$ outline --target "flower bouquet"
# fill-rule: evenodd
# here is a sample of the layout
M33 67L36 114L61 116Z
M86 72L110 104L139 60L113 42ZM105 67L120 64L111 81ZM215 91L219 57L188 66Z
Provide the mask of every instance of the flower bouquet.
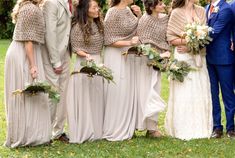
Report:
M182 37L183 38L185 39L188 47L191 51L189 51L195 55L202 53L199 51L212 41L212 39L209 35L209 34L212 30L212 28L206 25L201 24L194 22L190 24L187 24L185 27L185 32L183 32Z
M96 64L94 60L87 60L83 61L79 64L83 67L79 70L81 71L76 71L72 72L72 75L78 73L84 73L88 74L89 77L93 77L94 75L98 75L103 77L104 78L108 81L109 84L110 82L110 81L114 83L116 83L113 80L112 70L108 68L102 64Z
M162 72L166 71L167 66L169 59L167 59L171 56L167 57L162 57L160 53L155 48L151 47L151 45L150 44L144 45L146 44L142 44L137 47L139 52L142 52L143 55L147 56L149 60L148 65L150 66L154 66L152 67L156 70L160 70Z
M168 60L167 58L161 57L160 53L154 48L149 44L142 44L137 46L129 48L127 52L123 53L123 55L132 54L136 54L138 56L143 56L141 55L147 56L147 57L149 60L147 64L148 66L152 66L155 70L164 71L165 71Z
M49 98L52 102L57 103L60 101L60 95L57 90L53 87L47 82L46 81L42 82L40 81L36 81L31 84L27 85L25 89L19 89L13 92L14 95L19 94L33 95L37 95L39 93L47 93Z
M130 52L128 51L138 52L134 54L140 55L144 55L147 56L149 60L148 61L147 65L149 66L153 66L154 69L166 73L169 79L176 80L180 82L183 82L185 77L187 76L190 71L194 70L188 63L183 61L179 61L175 59L170 59L170 56L165 55L161 54L154 48L149 44L141 44L141 45L133 47L132 47L124 54L128 54Z
M176 80L180 82L183 82L185 77L187 76L190 71L194 70L196 69L191 68L191 67L187 62L183 61L179 61L175 59L173 60L169 62L168 61L168 65L166 73L168 78L174 80Z

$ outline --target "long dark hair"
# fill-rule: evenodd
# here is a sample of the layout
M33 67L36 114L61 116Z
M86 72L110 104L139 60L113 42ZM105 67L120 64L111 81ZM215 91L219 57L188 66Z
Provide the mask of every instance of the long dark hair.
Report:
M97 0L80 0L79 3L76 8L75 17L75 23L79 23L82 29L83 34L84 38L84 42L85 44L89 44L90 40L90 36L92 32L91 24L88 19L89 2L90 3L92 1L96 1L98 4ZM103 22L102 18L101 13L99 13L99 17L94 19L94 21L97 25L98 26L99 32L103 34L104 30Z
M112 7L116 6L117 5L122 1L120 0L111 0L110 5Z
M160 1L161 3L161 0L144 0L144 3L145 9L147 13L147 14L151 15L152 13L152 12L151 8L155 8L156 4L157 6Z
M184 5L185 7L186 1L187 0L173 0L172 5L172 10L176 8L182 8Z

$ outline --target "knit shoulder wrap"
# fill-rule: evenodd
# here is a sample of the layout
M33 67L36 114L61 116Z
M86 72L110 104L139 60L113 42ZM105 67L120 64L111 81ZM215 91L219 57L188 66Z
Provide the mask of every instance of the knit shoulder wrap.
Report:
M122 40L128 40L134 36L136 35L136 31L138 23L138 18L134 16L134 15L129 8L122 9L118 9L114 7L113 7L109 9L106 15L104 22L104 29L105 41L105 45L109 45L115 42Z
M70 38L71 40L72 52L84 51L85 52L91 54L97 54L101 53L103 47L104 39L103 33L100 33L98 29L98 27L94 21L91 25L91 28L92 32L90 36L90 39L88 44L85 44L83 34L81 27L78 23L73 26L71 30Z
M168 24L167 33L167 39L168 41L172 41L176 39L181 38L182 34L185 30L184 31L186 24L187 26L187 22L188 23L186 18L185 17L185 10L182 8L175 8L177 9L173 9L173 10L170 17ZM193 5L195 6L195 10L198 17L200 21L198 21L202 24L205 24L206 22L206 16L205 9L202 7L197 5Z
M43 14L39 7L35 5L30 2L26 2L28 3L23 4L19 11L13 37L13 40L20 41L32 41L44 44L45 26L44 17L43 19Z
M143 43L147 43L151 44L155 47L161 50L168 50L170 49L169 45L167 41L166 34L167 30L168 18L169 20L168 16L166 16L162 18L159 19L150 15L146 14L144 14L139 21L137 29L137 34L139 37L141 42Z

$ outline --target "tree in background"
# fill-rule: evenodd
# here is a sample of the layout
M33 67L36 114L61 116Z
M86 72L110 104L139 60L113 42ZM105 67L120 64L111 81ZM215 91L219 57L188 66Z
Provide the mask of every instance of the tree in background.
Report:
M14 24L12 23L11 14L12 10L14 6L15 2L14 0L0 0L0 39L7 39L12 38L12 34L14 29Z
M134 4L139 6L143 12L144 9L143 2L143 0L134 0Z
M100 0L99 3L99 4L101 8L102 13L105 14L106 13L108 9L108 5L109 5L107 0Z

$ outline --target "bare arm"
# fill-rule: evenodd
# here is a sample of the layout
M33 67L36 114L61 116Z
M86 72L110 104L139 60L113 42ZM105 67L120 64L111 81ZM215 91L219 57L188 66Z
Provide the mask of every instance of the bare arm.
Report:
M120 48L121 47L134 46L140 43L139 38L138 36L134 36L131 40L127 41L123 41L123 40L112 43L110 46Z
M82 57L86 57L87 60L90 60L91 59L90 54L87 53L83 51L79 51L75 52L80 56Z
M121 47L131 46L131 41L118 41L113 43L109 46L120 48Z
M26 55L29 62L30 68L30 73L33 79L37 78L38 73L37 71L37 67L35 63L34 54L34 50L33 43L32 41L28 41L24 43L26 44L25 45Z
M170 44L174 46L179 46L186 45L186 40L184 39L179 38L171 41L170 40Z
M190 50L186 45L186 40L184 39L179 38L171 41L170 40L170 44L176 47L178 53L183 53L190 52Z

